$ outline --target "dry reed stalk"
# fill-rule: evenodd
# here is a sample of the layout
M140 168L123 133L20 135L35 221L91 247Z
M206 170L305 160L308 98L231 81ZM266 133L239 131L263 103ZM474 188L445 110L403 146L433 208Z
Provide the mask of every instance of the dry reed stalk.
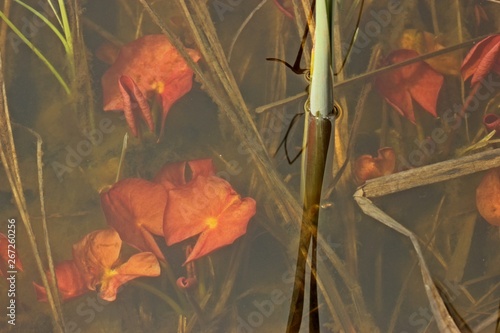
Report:
M43 167L43 151L42 149L43 141L40 135L32 129L22 126L26 130L35 137L37 144L36 148L37 174L40 205L41 219L44 242L49 270L51 276L56 276L49 238L49 234L45 206L44 186ZM62 314L61 300L60 302L59 291L57 283L57 279L50 279L49 282L51 286L52 293L55 295L54 300L55 305L58 312Z
M422 186L453 179L489 169L500 165L500 149L495 149L456 159L442 162L370 180L358 189L353 196L364 213L409 238L412 243L417 255L426 292L434 316L441 332L460 332L450 315L431 277L418 240L414 233L407 229L373 204L368 198L378 197ZM456 274L461 274L463 264L457 262ZM463 239L462 242L469 243L470 239Z
M27 233L30 244L41 279L47 293L47 298L53 319L54 328L54 332L60 333L64 333L64 322L60 306L57 305L57 292L55 293L45 274L43 264L38 249L36 238L31 225L30 217L28 212L18 165L16 150L13 137L9 111L8 108L3 73L1 51L0 53L0 87L1 91L0 98L0 124L3 124L0 128L0 154L1 160L8 178L15 202Z
M450 315L431 276L418 241L414 234L389 216L372 203L368 198L363 195L363 190L359 189L355 194L354 197L359 206L365 214L384 224L394 230L404 235L409 238L416 252L427 297L434 317L441 332L456 333L460 333L460 331Z
M306 97L307 97L307 92L302 92L293 96L287 97L283 99L258 107L255 109L255 113L259 114L270 110L281 106L285 106L287 104L295 102Z
M82 10L79 3L80 0L67 1L68 7L68 14L71 24L71 32L73 36L73 48L74 52L73 56L74 72L72 75L73 80L72 83L72 93L74 94L77 119L77 124L82 132L85 133L95 129L95 104L89 65L88 60L86 45L83 37L82 24L80 17Z
M0 24L0 50L5 50L6 48L7 35L8 27L6 23L2 20ZM4 0L4 4L2 10L5 16L9 17L12 0Z
M499 149L489 150L457 159L450 160L396 173L388 176L368 180L361 188L365 196L370 198L379 197L417 187L436 183L487 170L500 165L500 147Z

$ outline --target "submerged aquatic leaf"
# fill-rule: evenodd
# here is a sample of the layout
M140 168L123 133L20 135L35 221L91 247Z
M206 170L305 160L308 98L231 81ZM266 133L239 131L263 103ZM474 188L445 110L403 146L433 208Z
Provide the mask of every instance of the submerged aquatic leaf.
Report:
M57 264L54 268L56 276L59 292L63 301L77 297L84 294L89 291L85 282L74 260L66 260ZM47 294L45 288L33 282L38 301L47 302ZM50 273L47 273L48 278L51 279Z
M215 176L204 176L200 175L185 185L169 191L169 200L165 211L164 224L164 232L167 245L172 245L200 234L195 246L187 259L186 263L206 255L219 248L230 244L245 233L249 221L256 211L256 202L251 198L241 199L228 182Z
M380 94L401 114L415 124L413 100L417 102L422 108L435 117L437 117L436 108L439 93L444 81L443 76L435 71L431 66L424 62L420 61L403 67L379 74L375 80L376 87ZM386 59L386 65L398 63L419 56L416 51L402 49L392 52Z
M357 184L361 185L367 181L367 180L391 174L394 172L396 163L396 156L393 148L387 147L378 149L378 156L374 157L370 155L363 155L357 158L354 165L354 174Z
M160 98L163 111L160 126L162 132L165 120L171 106L191 89L193 72L179 53L164 35L147 35L129 43L122 47L114 63L102 77L102 83L104 98L104 111L123 110L128 124L134 137L138 135L137 120L138 111L146 121L150 130L153 130L152 117L147 100L157 94ZM198 52L191 49L187 50L193 61L198 61L200 57Z
M159 263L153 253L147 252L143 252L133 256L126 262L119 266L119 256L122 242L117 232L112 229L106 229L104 230L98 230L90 233L77 243L73 245L73 257L77 267L86 284L86 287L91 290L95 290L96 286L100 284L99 293L100 297L106 300L111 301L115 299L118 286L130 280L142 276L158 276L160 273ZM137 258L148 259L146 260L137 260Z
M475 45L469 52L464 60L461 68L463 79L466 80L472 76L471 85L474 86L480 82L491 72L498 74L500 74L500 34L496 34L487 37Z
M10 243L8 237L1 233L0 234L0 276L7 276L7 271L12 271L16 269L23 271L23 266L15 248L9 248ZM11 267L12 260L15 260L15 262ZM10 263L9 261L10 258Z
M162 185L142 179L134 178L129 178L118 182L108 189L100 194L101 198L101 205L106 217L107 223L118 232L122 240L142 251L152 251L159 259L166 260L152 235L163 235L163 217L168 195L166 190Z
M96 286L100 281L106 269L112 267L118 260L122 242L117 232L112 229L105 229L91 232L78 242L73 245L73 257L78 268L83 277L88 289L95 290Z
M99 296L103 299L109 301L115 300L118 288L125 283L135 278L145 276L151 277L160 275L160 266L154 254L150 252L144 252L131 256L128 261L120 265L119 258L122 242L117 232L113 228L91 232L73 246L73 260L68 260L56 265L56 277L59 289L64 299L68 299L81 295L90 290L95 290L99 284ZM34 283L39 301L46 301L46 292L44 288Z
M489 223L495 226L500 226L500 168L495 168L488 171L483 178L476 191L476 206L481 216Z
M422 55L444 49L445 47L437 42L437 37L434 35L428 32L415 29L406 29L403 33L398 46L402 49L414 50L420 55ZM433 69L442 74L453 75L460 75L460 54L456 52L451 52L443 55L433 57L424 61L432 67Z

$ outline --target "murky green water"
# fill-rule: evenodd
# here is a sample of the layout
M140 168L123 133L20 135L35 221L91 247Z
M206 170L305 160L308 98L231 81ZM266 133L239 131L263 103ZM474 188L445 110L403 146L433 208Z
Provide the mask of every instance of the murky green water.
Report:
M15 1L6 15L53 66L67 86L68 91L9 27L1 44L5 87L23 192L43 270L48 270L39 187L35 131L42 138L44 206L51 252L63 300L59 311L51 309L50 303L38 300L33 283L43 285L37 261L6 172L0 172L0 232L8 237L0 249L0 271L9 278L0 280L1 332L57 332L53 313L60 313L66 332L286 332L294 283L302 208L300 192L301 158L289 165L281 142L285 135L289 159L300 153L304 128L304 108L308 81L271 57L293 64L305 29L302 1L156 1L151 4L163 24L190 53L199 70L192 76L179 74L186 65L183 59L170 65L173 53L160 53L170 42L138 44L129 50L134 55L141 46L145 51L133 75L123 69L113 82L118 112L102 111L106 100L100 80L111 65L102 60L102 45L122 54L131 41L162 32L141 2L114 1L78 3L78 21L74 20L75 1L66 3L74 44L74 57L70 57L54 31ZM334 98L341 110L327 165L320 211L317 269L318 309L309 309L309 269L307 273L301 332L309 332L310 313L319 312L320 332L454 332L438 328L446 315L463 332L497 332L500 297L500 237L498 221L477 210L484 205L493 216L500 196L493 171L482 199L476 199L476 188L498 164L497 137L487 137L483 116L499 114L500 78L500 37L486 37L500 30L500 4L495 1L442 0L336 1L337 14L334 29ZM373 204L395 220L392 228L383 223L388 216L368 217L352 197L359 186L365 192L356 192ZM61 26L46 1L25 1L44 15L65 38ZM168 112L161 136L161 116L171 92L177 99ZM308 34L300 67L309 68L311 39ZM409 238L395 231L399 224L407 228L422 251L422 258ZM135 138L122 111L129 101L127 120L134 118L139 135ZM386 67L407 60L409 65L390 70ZM199 163L201 159L212 159L213 168ZM104 193L109 193L111 203L100 203ZM190 249L199 257L187 264ZM7 150L8 136L2 137L2 152ZM426 280L422 267L428 267L431 280ZM132 178L141 185L122 185ZM106 53L117 65L116 52ZM148 129L146 118L151 114L152 130ZM167 80L157 78L172 69ZM187 81L193 87L178 92ZM9 238L17 252L8 251ZM2 133L8 133L6 123L1 124ZM109 230L89 240L99 230ZM173 163L188 161L182 168Z

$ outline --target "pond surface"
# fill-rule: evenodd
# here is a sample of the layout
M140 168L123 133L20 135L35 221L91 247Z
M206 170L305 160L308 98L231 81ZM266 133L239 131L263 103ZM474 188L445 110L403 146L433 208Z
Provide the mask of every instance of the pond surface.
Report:
M500 128L500 3L496 1L450 0L363 0L335 2L333 33L333 94L337 109L318 211L317 258L307 260L304 281L296 280L301 225L309 212L303 213L301 187L306 154L313 145L302 140L310 119L305 116L312 42L307 21L310 11L309 0L107 1L2 1L0 40L6 107L1 109L0 240L1 303L0 332L421 332L498 332L500 297L500 157L497 132ZM58 287L54 286L49 267L55 267ZM301 324L288 324L294 313ZM443 329L446 322L456 328Z

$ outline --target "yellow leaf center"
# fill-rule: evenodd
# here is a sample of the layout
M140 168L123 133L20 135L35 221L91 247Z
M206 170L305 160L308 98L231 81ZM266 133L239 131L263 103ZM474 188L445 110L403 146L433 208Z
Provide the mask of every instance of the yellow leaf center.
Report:
M158 94L162 94L164 90L165 86L163 82L159 81L157 81L153 83L152 87Z
M217 218L212 217L208 217L210 218L207 218L205 222L207 226L211 229L215 228L217 226L218 222Z

